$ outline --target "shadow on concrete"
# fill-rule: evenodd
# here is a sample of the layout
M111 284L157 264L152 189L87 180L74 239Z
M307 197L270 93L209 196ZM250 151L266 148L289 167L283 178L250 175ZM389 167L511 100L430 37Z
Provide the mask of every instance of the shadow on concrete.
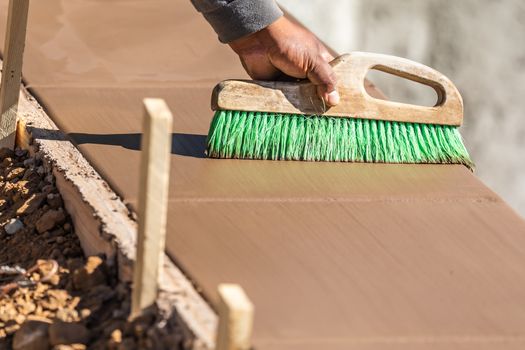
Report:
M137 133L117 134L99 134L77 133L70 133L66 135L77 145L88 144L98 144L120 146L132 150L140 151L141 147L141 138L142 134ZM205 158L206 140L207 136L203 135L179 133L173 133L172 138L171 153L184 156L199 158Z
M95 144L119 146L132 150L140 151L141 147L141 138L142 134L138 133L110 134L69 133L65 134L59 130L37 128L29 126L27 127L34 139L38 139L62 141L70 140L76 145L89 144ZM179 133L172 133L171 153L183 156L199 158L205 158L206 143L207 137L206 135Z

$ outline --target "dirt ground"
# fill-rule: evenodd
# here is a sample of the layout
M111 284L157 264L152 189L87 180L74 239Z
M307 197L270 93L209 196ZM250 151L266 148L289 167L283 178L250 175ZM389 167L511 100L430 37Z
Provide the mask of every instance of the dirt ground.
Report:
M63 205L63 201L54 184L54 177L46 167L38 153L30 158L26 151L1 149L0 154L0 349L176 349L182 346L182 337L174 322L164 320L157 312L153 311L131 322L127 321L130 308L130 287L119 282L115 269L108 267L103 256L84 256L70 219Z

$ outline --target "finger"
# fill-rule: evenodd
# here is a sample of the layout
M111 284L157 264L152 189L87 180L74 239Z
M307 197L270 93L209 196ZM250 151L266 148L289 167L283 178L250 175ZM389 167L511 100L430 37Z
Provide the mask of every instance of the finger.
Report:
M334 72L331 66L327 62L322 59L318 59L316 63L308 73L307 77L313 84L317 86L317 92L320 98L329 106L334 106L338 104L340 100L340 96L336 89L337 80Z

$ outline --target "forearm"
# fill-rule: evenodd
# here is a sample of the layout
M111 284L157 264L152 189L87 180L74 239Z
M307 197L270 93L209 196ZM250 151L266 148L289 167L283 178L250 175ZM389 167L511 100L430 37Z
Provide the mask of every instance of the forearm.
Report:
M258 31L266 27L284 15L274 0L191 0L196 9L203 14L205 18L210 24L218 35L221 42L227 43Z

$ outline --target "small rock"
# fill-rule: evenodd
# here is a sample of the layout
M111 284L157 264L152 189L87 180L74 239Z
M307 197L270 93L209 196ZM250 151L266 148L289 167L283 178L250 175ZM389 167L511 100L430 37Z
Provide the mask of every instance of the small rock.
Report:
M18 203L21 199L22 198L22 194L20 192L16 192L11 198L11 199L14 203Z
M27 198L32 186L33 185L28 182L30 181L24 180L19 180L17 184L18 189L21 193L24 198Z
M17 191L17 189L16 185L9 182L6 182L3 187L2 190L3 197L6 199L9 197L13 196Z
M0 148L0 159L2 159L2 160L9 157L10 158L11 158L16 155L15 154L12 149L7 148L3 147L5 148Z
M17 147L14 152L16 157L23 157L27 154L27 150L22 149Z
M13 350L46 350L49 348L48 339L48 332L49 324L45 322L30 320L31 321L26 321L16 333L13 339Z
M112 315L113 319L125 319L127 312L124 310L120 309L116 309L115 311L114 309Z
M100 257L96 256L89 256L84 266L73 271L73 283L76 289L83 290L87 290L92 288L98 285L106 283L106 274L104 261Z
M48 183L52 184L54 179L54 176L52 174L48 174L45 178L45 181Z
M66 218L64 212L60 210L49 210L37 221L35 226L38 232L42 233L51 229L55 227L55 226L64 222Z
M13 322L9 324L4 327L4 330L7 335L9 335L13 334L21 328L20 325L13 321Z
M58 228L50 232L50 237L57 237L62 236L66 233L65 232L61 227L58 227Z
M56 313L55 317L62 321L67 322L73 322L78 320L78 313L77 311L73 309L63 308L59 308Z
M5 168L10 167L13 163L13 162L12 158L8 157L2 160L1 165Z
M24 172L25 172L25 168L21 167L17 167L12 169L7 173L6 178L6 180L10 181L18 177L23 176Z
M141 322L137 322L135 323L134 324L134 328L133 328L135 336L138 338L144 337L143 336L148 328L148 324Z
M52 320L48 318L36 315L30 315L27 317L28 321L32 321L43 322L49 324L53 323L52 322Z
M17 324L14 320L18 313L18 312L14 304L10 303L6 303L8 304L3 305L2 312L3 311L0 315L0 321L3 325L4 327L9 325L12 324Z
M92 297L93 301L85 300L83 305L87 307L92 306L102 306L103 303L112 299L117 295L113 288L106 284L100 284L90 289L87 295L90 299Z
M39 208L42 204L45 198L44 194L38 194L34 194L32 195L17 209L16 214L19 215L28 215L32 213Z
M119 329L115 329L111 334L111 340L113 343L120 344L122 341L122 331Z
M84 263L82 258L75 257L75 258L68 259L66 263L67 263L67 268L71 271L73 271L77 269L82 267Z
M115 289L117 293L117 296L119 300L123 300L128 296L130 292L127 286L123 283L119 283L116 287Z
M81 308L80 315L82 319L84 319L88 318L91 314L91 311L89 309L85 308L83 308L82 310Z
M8 202L4 199L0 199L0 210L2 210L6 207L7 203Z
M31 177L31 175L34 175L34 171L30 168L26 168L22 177L23 180L28 180L29 177Z
M47 184L42 187L42 192L46 195L47 195L53 191L54 189L55 188L51 185Z
M53 275L49 280L49 283L54 286L55 286L59 285L60 281L60 276L57 274Z
M50 257L53 259L57 260L62 257L62 251L60 249L56 248L54 248L51 252Z
M15 318L15 322L20 325L23 324L26 319L25 315L21 314L18 314Z
M41 177L45 172L45 170L43 166L39 166L36 171L37 171L37 172Z
M38 259L37 262L38 269L37 270L39 275L42 276L48 276L52 274L56 275L56 271L54 270L56 267L51 261L40 259ZM49 291L50 295L63 295L64 291L56 290L54 291Z
M28 315L32 313L36 310L36 305L31 301L24 301L22 302L18 302L18 309L20 313L24 315Z
M53 346L64 344L64 345L75 344L87 344L89 340L89 332L87 328L83 325L78 323L56 322L49 327L49 343Z
M41 162L43 160L43 156L41 152L36 152L38 153L35 153L34 157L36 162Z
M33 166L35 162L34 158L27 158L29 159L25 159L23 162L24 167L29 167Z
M63 226L64 231L66 232L70 232L71 230L71 224L69 223L65 223Z
M63 202L61 196L58 194L49 193L47 196L47 202L52 209L57 209L63 205Z
M38 181L39 176L32 168L28 168L25 172L22 178L22 179L27 180L34 181L34 182Z
M111 333L109 341L107 343L107 349L110 350L118 350L120 345L122 342L122 331L118 329L114 329Z
M4 231L5 230L7 234L12 235L14 234L20 230L24 227L23 223L20 220L12 218L4 227Z
M82 344L73 344L65 345L61 344L63 345L58 345L53 347L53 350L84 350L86 349L86 345Z
M128 350L135 349L137 348L137 344L135 342L133 338L124 338L122 342L118 347L117 349L120 350Z

